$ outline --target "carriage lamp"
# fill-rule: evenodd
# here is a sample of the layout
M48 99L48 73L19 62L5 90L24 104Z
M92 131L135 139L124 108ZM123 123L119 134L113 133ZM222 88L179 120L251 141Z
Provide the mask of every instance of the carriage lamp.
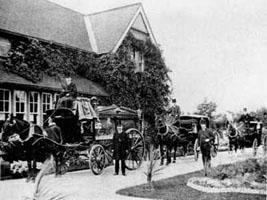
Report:
M98 130L102 129L102 125L101 122L96 122L95 125L95 129Z

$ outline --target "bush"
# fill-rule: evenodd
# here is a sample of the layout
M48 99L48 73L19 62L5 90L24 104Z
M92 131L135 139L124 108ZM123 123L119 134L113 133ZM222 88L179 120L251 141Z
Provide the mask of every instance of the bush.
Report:
M216 178L220 180L237 178L238 177L242 177L245 179L246 176L244 176L245 174L250 175L247 177L252 177L253 181L264 183L262 182L266 182L267 166L267 158L259 159L253 158L249 158L249 159L232 164L221 165L219 166L214 169L215 173L213 174L213 178Z

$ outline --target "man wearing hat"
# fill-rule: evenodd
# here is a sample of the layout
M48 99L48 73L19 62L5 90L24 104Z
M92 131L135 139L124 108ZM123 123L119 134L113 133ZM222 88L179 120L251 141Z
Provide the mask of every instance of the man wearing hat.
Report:
M72 79L70 75L67 75L65 79L65 84L62 84L63 90L63 96L60 100L59 105L62 106L61 104L64 104L64 107L71 108L72 108L73 104L73 102L77 97L77 89L76 84L72 82Z
M245 126L246 130L246 132L249 132L249 124L252 119L252 117L248 114L247 109L248 108L244 108L243 111L243 113L239 119L238 122L243 122Z
M181 113L181 110L179 105L177 105L176 100L177 99L172 99L172 105L168 111L168 112L170 115L171 116L176 120L174 121L178 121L180 117Z
M115 124L116 128L116 130L113 137L114 152L113 154L115 161L115 174L113 175L118 175L119 173L119 163L121 160L121 169L122 175L126 176L125 171L125 167L126 169L125 162L126 156L126 151L128 148L128 139L126 134L123 130L123 128L121 124L121 121L117 121Z
M207 122L206 120L202 118L200 121L201 128L198 133L198 144L200 147L201 152L202 154L202 158L204 167L205 169L205 161L207 161L208 167L210 167L211 153L211 144L214 143L214 139L215 139L214 135L211 130L207 128ZM205 170L205 176L207 175Z

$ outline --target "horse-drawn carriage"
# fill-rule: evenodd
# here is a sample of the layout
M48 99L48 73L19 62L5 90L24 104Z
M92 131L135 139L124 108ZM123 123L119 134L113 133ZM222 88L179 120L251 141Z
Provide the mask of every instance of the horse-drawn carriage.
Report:
M263 125L261 121L256 120L252 120L247 123L240 122L242 123L238 124L229 123L229 125L227 133L229 140L228 151L231 152L233 147L235 147L235 152L239 146L240 149L244 149L246 147L252 147L253 149L253 154L255 155L257 154L257 150L260 145L263 144L263 147L266 147L267 139L267 137L262 137L263 127Z
M209 127L210 121L208 117L203 115L182 115L178 121L175 120L171 117L166 114L164 114L157 118L158 135L161 151L163 152L163 146L166 146L166 150L167 164L171 161L170 155L173 149L174 150L173 155L173 159L175 163L176 157L176 153L177 147L182 147L185 156L189 152L193 151L195 156L195 160L197 160L199 154L197 136L198 138L198 133L200 129L200 120L202 119L206 120L208 128ZM218 133L214 133L216 137L215 142L215 151L218 146L219 142L219 138L217 134ZM216 150L212 156L216 156ZM163 159L163 154L162 152L162 157Z
M16 118L9 119L5 122L3 134L5 137L0 146L2 150L7 152L4 158L8 158L9 161L17 159L31 161L34 159L36 161L34 156L36 152L53 154L55 157L59 156L59 163L64 164L65 168L70 166L70 161L81 160L88 165L95 175L101 174L104 168L113 162L113 147L112 138L116 131L116 127L118 120L122 123L124 130L128 136L129 144L127 151L126 167L131 170L140 167L144 153L144 142L143 135L140 131L140 117L137 111L127 108L114 105L105 107L92 107L90 98L80 97L73 102L71 107L64 107L64 103L59 102L55 109L46 111L44 126L50 120L57 125L61 129L62 135L61 140L55 140L49 136L50 132L54 134L50 129L44 128ZM22 151L25 151L26 158L18 156L15 157L8 155L10 151L15 154L16 144L20 145ZM23 148L27 146L27 149Z
M197 140L199 130L201 129L200 122L201 119L206 121L207 127L208 128L210 128L210 120L207 116L201 115L182 115L180 118L180 126L187 131L187 136L188 140L187 151L192 151L193 149L195 161L196 160L197 161L199 156L198 139ZM213 149L212 154L212 156L216 156L217 151L219 143L219 134L216 132L218 131L213 131L215 138L214 144L212 148Z

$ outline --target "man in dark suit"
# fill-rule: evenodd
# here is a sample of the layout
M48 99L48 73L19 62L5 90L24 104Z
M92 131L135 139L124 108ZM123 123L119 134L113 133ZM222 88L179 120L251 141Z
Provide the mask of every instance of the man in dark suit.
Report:
M249 122L253 119L252 118L249 114L248 115L247 108L244 108L243 111L243 113L239 119L238 122L242 122L246 124L246 125L250 123Z
M65 81L66 83L62 85L63 89L63 95L61 99L60 98L59 106L61 107L71 108L73 107L73 103L74 101L77 97L77 89L76 84L72 82L72 80L71 76L67 76L65 79Z
M113 139L114 151L113 155L115 160L115 174L113 175L118 175L119 173L119 163L121 160L121 167L122 175L126 176L125 171L126 166L125 165L125 161L127 154L126 152L128 148L128 138L120 122L118 122L114 125L116 126L116 131L114 134Z
M207 128L207 122L205 119L201 119L200 122L201 128L198 133L198 144L200 148L202 155L202 159L205 171L205 176L207 176L206 166L207 164L207 167L210 167L211 157L211 148L215 138L214 135L211 130Z
M176 120L174 121L178 121L180 117L181 113L181 110L179 105L177 105L176 100L177 99L172 99L172 105L168 111L168 112L170 115L171 116Z

